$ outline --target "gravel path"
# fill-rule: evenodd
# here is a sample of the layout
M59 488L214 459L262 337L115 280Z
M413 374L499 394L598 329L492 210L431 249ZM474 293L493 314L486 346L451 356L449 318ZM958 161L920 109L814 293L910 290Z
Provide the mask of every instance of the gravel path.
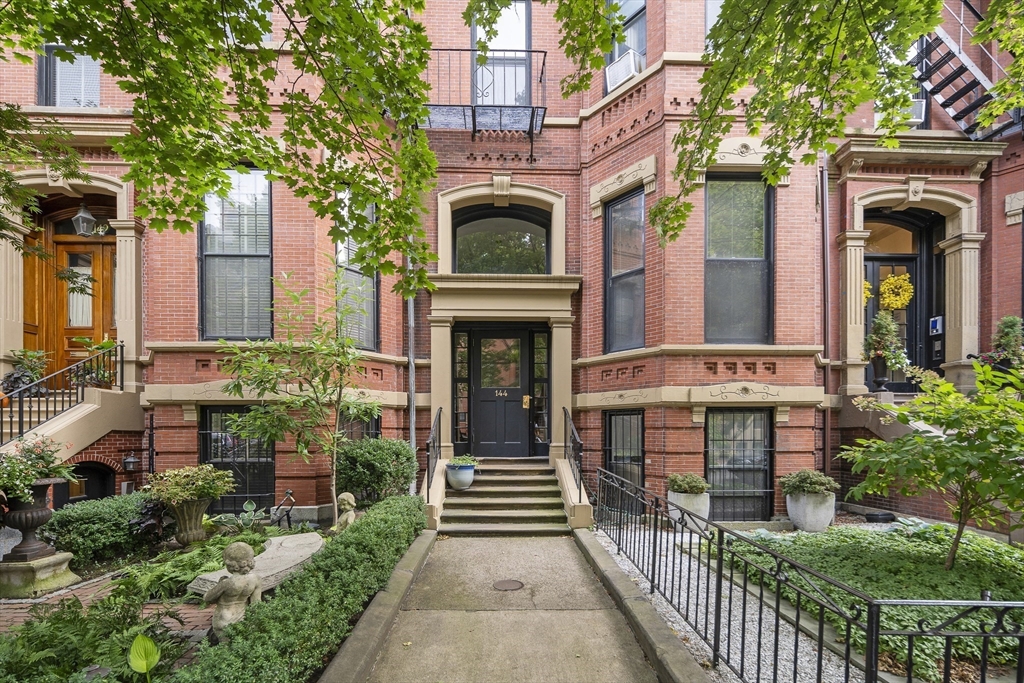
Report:
M722 600L731 600L722 611L722 634L723 652L728 652L731 663L743 673L743 680L736 675L722 662L716 670L711 668L711 650L669 602L659 593L649 594L650 584L624 554L619 554L615 543L605 532L598 530L595 535L624 571L638 585L679 638L709 672L712 682L735 683L742 681L771 681L775 672L773 668L776 627L772 612L766 608L759 614L756 597L749 595L743 610L743 588L736 586L730 591L725 583ZM675 543L686 549L690 547L690 536L661 531L657 536L660 562L666 569L659 574L658 584L706 633L713 633L714 581L708 582L707 568L677 550L669 552ZM863 682L863 673L851 666L848 679L843 659L826 649L821 655L821 678L818 677L818 649L816 640L801 633L797 647L795 629L785 621L778 624L778 680L814 683L820 680L828 683ZM649 529L633 536L635 543L627 551L637 557L650 557L650 544L655 542L655 536ZM801 619L815 621L818 615L803 612ZM691 546L695 549L698 545L695 538ZM738 636L745 631L745 640ZM794 649L798 653L794 663Z

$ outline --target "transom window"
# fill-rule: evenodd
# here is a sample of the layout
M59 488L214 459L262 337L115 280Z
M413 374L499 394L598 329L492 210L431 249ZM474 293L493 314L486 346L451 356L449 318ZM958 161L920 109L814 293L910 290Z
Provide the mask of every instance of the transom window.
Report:
M710 343L771 343L772 327L773 285L771 236L772 194L759 177L722 177L708 179L706 186L705 332L705 342Z
M645 342L645 255L644 228L645 220L643 187L607 204L605 210L605 351L610 352L643 347Z
M272 300L271 223L270 188L265 171L254 169L244 174L232 170L227 172L233 184L226 198L213 195L207 196L207 210L199 231L201 263L201 323L205 339L260 339L273 337Z
M550 212L524 205L512 205L508 207L496 207L489 205L475 205L453 211L453 225L455 244L454 272L486 274L544 274L550 272L549 244L550 226Z

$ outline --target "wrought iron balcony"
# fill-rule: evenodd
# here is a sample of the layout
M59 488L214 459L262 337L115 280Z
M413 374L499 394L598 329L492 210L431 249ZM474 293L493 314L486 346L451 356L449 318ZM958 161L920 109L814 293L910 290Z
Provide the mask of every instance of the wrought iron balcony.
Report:
M542 131L546 109L544 105L546 51L532 50L490 50L485 54L475 49L433 49L430 64L425 76L431 88L428 116L422 127L436 129L469 130L474 134L486 131L514 131L526 133L531 139Z

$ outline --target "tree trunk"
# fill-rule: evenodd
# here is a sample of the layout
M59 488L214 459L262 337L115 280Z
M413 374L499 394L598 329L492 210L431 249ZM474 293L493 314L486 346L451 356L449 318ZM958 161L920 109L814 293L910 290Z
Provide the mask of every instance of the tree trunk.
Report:
M331 483L332 517L333 519L332 528L337 527L339 518L338 511L338 500L336 488L337 468L337 452L339 435L341 424L341 399L344 389L343 383L338 392L338 398L335 403L334 408L334 427L331 442Z
M953 540L950 550L945 563L945 568L947 571L952 570L955 562L956 556L963 532L964 532L967 521L967 517L963 516L958 520L956 533Z

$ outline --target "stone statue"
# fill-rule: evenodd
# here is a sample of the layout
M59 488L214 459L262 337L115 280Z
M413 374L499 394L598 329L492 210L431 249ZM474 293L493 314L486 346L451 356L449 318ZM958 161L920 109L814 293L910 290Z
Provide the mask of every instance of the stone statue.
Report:
M226 627L243 619L247 605L261 601L261 581L258 575L251 573L255 565L253 549L247 544L242 542L235 542L227 546L222 553L229 576L222 577L216 585L205 593L203 601L216 605L212 624L214 635L218 641L225 642L224 631Z
M336 532L342 532L356 520L355 511L356 503L353 493L345 492L338 496L338 504L339 510L342 514L339 517L337 525L332 529Z

